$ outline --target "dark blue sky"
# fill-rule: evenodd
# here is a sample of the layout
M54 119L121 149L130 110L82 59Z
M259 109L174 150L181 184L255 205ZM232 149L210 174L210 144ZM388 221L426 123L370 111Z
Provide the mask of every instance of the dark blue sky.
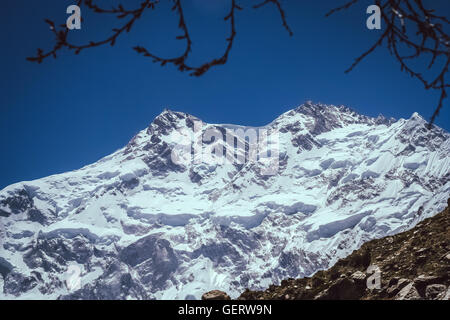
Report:
M290 26L294 33L293 38L283 29L278 12L270 5L257 10L249 8L254 1L239 1L246 8L236 14L237 36L228 64L213 69L198 79L181 73L169 66L162 67L135 53L130 47L140 44L163 55L176 55L183 51L183 42L173 39L181 33L176 28L177 18L167 5L146 14L143 20L138 22L130 34L120 38L115 47L89 49L76 56L64 50L56 60L49 59L40 65L26 61L25 57L32 55L38 47L49 49L53 43L53 37L43 19L50 18L60 23L66 22L66 6L76 1L47 1L7 0L2 2L0 37L1 41L0 116L0 188L15 182L34 179L79 168L93 162L125 145L134 134L148 125L165 107L193 114L208 122L265 125L280 114L308 100L332 104L344 104L366 115L375 116L381 113L389 117L408 118L415 110L428 119L438 100L438 93L424 90L422 84L403 73L387 51L378 49L349 74L343 73L356 57L376 40L381 31L368 31L365 26L367 1L341 13L325 18L323 14L343 1L283 1ZM185 0L186 17L194 43L191 62L222 55L229 26L222 19L228 10L229 0ZM117 24L101 15L92 15L83 10L84 21L81 30L72 32L75 40L98 40ZM436 123L449 131L449 111L448 99ZM450 1L434 1L442 14L450 13ZM138 1L125 1L127 8ZM116 2L98 0L98 5Z

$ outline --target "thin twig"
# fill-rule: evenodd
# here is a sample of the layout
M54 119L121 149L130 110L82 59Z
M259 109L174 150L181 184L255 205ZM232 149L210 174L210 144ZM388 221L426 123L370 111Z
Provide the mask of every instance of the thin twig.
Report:
M382 46L385 41L389 51L399 64L402 71L419 80L424 86L426 90L431 89L440 91L440 95L438 103L431 117L428 128L431 128L443 105L444 100L447 96L446 90L450 85L445 78L448 73L450 58L450 37L444 30L443 24L450 24L449 20L446 17L435 15L433 10L424 7L422 0L384 0L381 4L381 0L377 0L376 3L380 8L382 18L386 26L385 30L371 47L356 58L352 64L345 72L347 73L351 71L364 59L377 48ZM431 55L431 59L427 66L428 69L432 69L436 64L437 58L442 57L445 62L438 70L437 74L434 78L428 79L420 72L416 70L417 66L412 67L406 62L415 59L421 59L423 55ZM359 0L352 0L344 5L336 8L325 14L328 16L333 13L340 10L347 9ZM409 55L403 55L400 53L404 47L414 51ZM416 30L410 31L414 26Z
M114 45L120 35L131 30L138 19L142 17L143 13L148 9L154 10L160 0L146 0L141 2L140 6L135 9L126 9L120 4L109 9L100 7L91 0L78 0L77 6L84 5L95 13L100 14L109 14L116 15L116 19L123 19L129 16L129 20L119 28L114 28L111 35L103 40L99 41L91 41L85 44L79 45L69 42L68 38L69 30L65 25L61 25L61 29L57 29L54 22L48 19L45 20L55 36L55 43L52 49L45 53L42 49L37 49L37 55L32 57L28 57L27 60L34 62L40 63L48 57L52 56L56 58L59 51L64 48L74 51L75 54L79 54L84 49L101 46L107 44ZM153 62L158 63L162 66L169 64L176 66L179 71L183 72L187 71L193 76L200 76L215 66L222 65L227 62L236 36L236 11L243 9L237 4L237 0L230 0L230 10L224 19L230 26L230 31L229 35L226 39L227 44L222 55L205 62L197 66L189 65L187 61L192 51L192 43L182 5L181 0L170 0L174 3L172 9L178 16L178 27L182 31L182 35L175 37L179 40L184 40L185 44L185 48L182 54L178 56L169 58L159 56L147 50L144 46L138 45L133 48L136 52L152 59ZM278 0L268 0L263 3L254 7L259 7L269 2L274 3L277 7L281 17L283 25L291 36L292 32L287 23L285 13Z

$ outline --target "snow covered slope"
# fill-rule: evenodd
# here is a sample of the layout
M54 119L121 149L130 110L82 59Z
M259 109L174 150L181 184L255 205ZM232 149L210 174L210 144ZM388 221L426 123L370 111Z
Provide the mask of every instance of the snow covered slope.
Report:
M203 124L198 132L196 125L200 120L188 114L166 110L123 148L93 164L75 171L11 185L0 191L0 298L79 299L197 299L207 290L220 289L235 297L246 288L262 289L285 278L308 276L321 269L326 269L368 240L403 231L444 208L450 191L450 149L449 134L440 128L427 129L425 120L415 112L408 120L365 117L345 107L307 103L280 116L262 129L277 134L278 141L277 164L275 173L265 174L260 161L250 161L249 151L253 142L236 134L231 143L234 147L242 143L245 157L245 163L198 161L182 163L173 160L173 151L177 141L173 139L174 132L195 132L193 136L204 140L202 148L218 145L227 149L231 145L205 136L207 130L228 134L253 128L231 125ZM66 273L73 264L80 267L81 288L69 290L65 280L74 278Z

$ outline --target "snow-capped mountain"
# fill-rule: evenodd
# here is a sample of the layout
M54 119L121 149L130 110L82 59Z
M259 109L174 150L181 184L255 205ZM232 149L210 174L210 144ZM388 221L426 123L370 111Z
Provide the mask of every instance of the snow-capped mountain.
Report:
M370 239L397 233L413 227L420 221L444 208L450 191L450 149L449 134L438 127L427 129L425 120L416 113L406 120L367 117L344 107L307 103L280 116L265 127L257 128L219 124L207 124L188 114L165 110L144 130L140 132L123 148L95 163L75 171L11 185L0 191L0 298L77 299L197 299L206 291L220 288L236 298L245 288L262 289L285 278L308 276L321 269L326 269ZM191 136L193 142L179 158L173 154L183 136ZM220 150L234 150L230 157L234 159L240 156L243 162L218 161ZM252 150L260 150L277 163L265 162L261 154L253 157ZM72 286L68 280L80 279L80 286ZM253 139L241 133L257 132Z

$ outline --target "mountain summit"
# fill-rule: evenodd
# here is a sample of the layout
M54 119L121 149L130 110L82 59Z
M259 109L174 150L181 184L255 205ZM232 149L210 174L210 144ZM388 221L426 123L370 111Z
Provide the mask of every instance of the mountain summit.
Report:
M77 170L32 181L13 184L0 191L0 298L121 299L198 299L205 292L219 287L235 298L245 289L260 290L285 278L309 276L319 270L328 268L369 240L405 231L444 208L450 189L449 134L436 126L428 131L425 121L417 114L406 120L367 117L342 106L327 106L308 102L281 115L268 125L259 128L220 124L208 124L187 113L166 110L121 149L95 163Z

